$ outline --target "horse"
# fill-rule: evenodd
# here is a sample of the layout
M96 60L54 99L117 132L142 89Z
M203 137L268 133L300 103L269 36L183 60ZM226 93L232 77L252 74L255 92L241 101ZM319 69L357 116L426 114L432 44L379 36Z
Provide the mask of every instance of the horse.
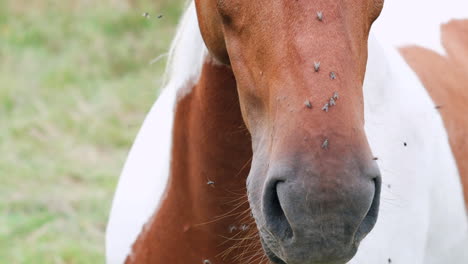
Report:
M448 141L448 135L438 109L418 77L395 49L382 45L369 33L383 6L383 0L289 1L196 0L189 3L171 47L166 86L147 117L127 159L115 194L106 236L107 263L274 263L278 264L467 263L468 221L457 162Z

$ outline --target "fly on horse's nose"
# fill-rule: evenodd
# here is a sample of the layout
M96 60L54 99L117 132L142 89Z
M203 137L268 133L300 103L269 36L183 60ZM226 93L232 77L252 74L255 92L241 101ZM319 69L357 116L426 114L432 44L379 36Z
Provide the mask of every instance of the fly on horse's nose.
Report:
M330 140L326 139L325 140L322 145L322 149L328 149L329 141Z
M326 103L322 109L323 111L328 112L329 108L329 103Z
M337 100L338 98L339 100L339 96L338 92L334 92L333 97L333 99Z

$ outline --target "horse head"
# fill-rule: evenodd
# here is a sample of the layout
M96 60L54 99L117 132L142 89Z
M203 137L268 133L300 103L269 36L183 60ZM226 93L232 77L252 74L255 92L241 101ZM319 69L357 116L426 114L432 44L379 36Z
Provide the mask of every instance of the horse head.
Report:
M277 1L261 0L254 1L238 0L196 0L197 12L202 35L210 53L218 62L231 67L236 79L243 119L252 137L253 160L247 183L247 190L251 209L257 225L264 250L271 260L277 263L297 264L302 263L344 263L354 256L361 240L370 232L376 222L379 207L380 189L380 172L370 149L364 129L363 82L366 69L368 36L372 23L380 14L384 0L342 0L334 1L312 0Z

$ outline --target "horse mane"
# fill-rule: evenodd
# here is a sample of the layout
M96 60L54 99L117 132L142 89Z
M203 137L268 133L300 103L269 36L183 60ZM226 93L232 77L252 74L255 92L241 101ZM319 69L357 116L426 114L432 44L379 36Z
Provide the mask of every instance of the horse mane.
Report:
M198 24L198 20L195 7L195 4L193 0L188 0L185 11L179 23L175 36L169 49L167 64L163 78L163 89L169 89L178 91L186 87L187 87L187 82L194 82L198 81L203 63L208 53L207 49L202 38Z

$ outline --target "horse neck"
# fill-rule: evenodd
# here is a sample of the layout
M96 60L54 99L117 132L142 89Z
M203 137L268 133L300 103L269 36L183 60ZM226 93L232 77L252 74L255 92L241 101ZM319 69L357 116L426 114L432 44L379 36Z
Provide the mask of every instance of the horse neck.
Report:
M231 263L227 253L234 246L234 242L256 231L250 216L245 187L246 178L249 171L252 154L250 136L242 120L234 75L229 67L206 62L203 67L200 79L190 92L179 99L175 111L171 168L171 172L165 199L161 203L161 207L139 237L133 248L133 254L127 259L127 263L189 263L194 261L209 260L205 263ZM234 249L233 253L239 253L239 249ZM235 239L228 240L235 235ZM259 245L255 246L260 250Z

